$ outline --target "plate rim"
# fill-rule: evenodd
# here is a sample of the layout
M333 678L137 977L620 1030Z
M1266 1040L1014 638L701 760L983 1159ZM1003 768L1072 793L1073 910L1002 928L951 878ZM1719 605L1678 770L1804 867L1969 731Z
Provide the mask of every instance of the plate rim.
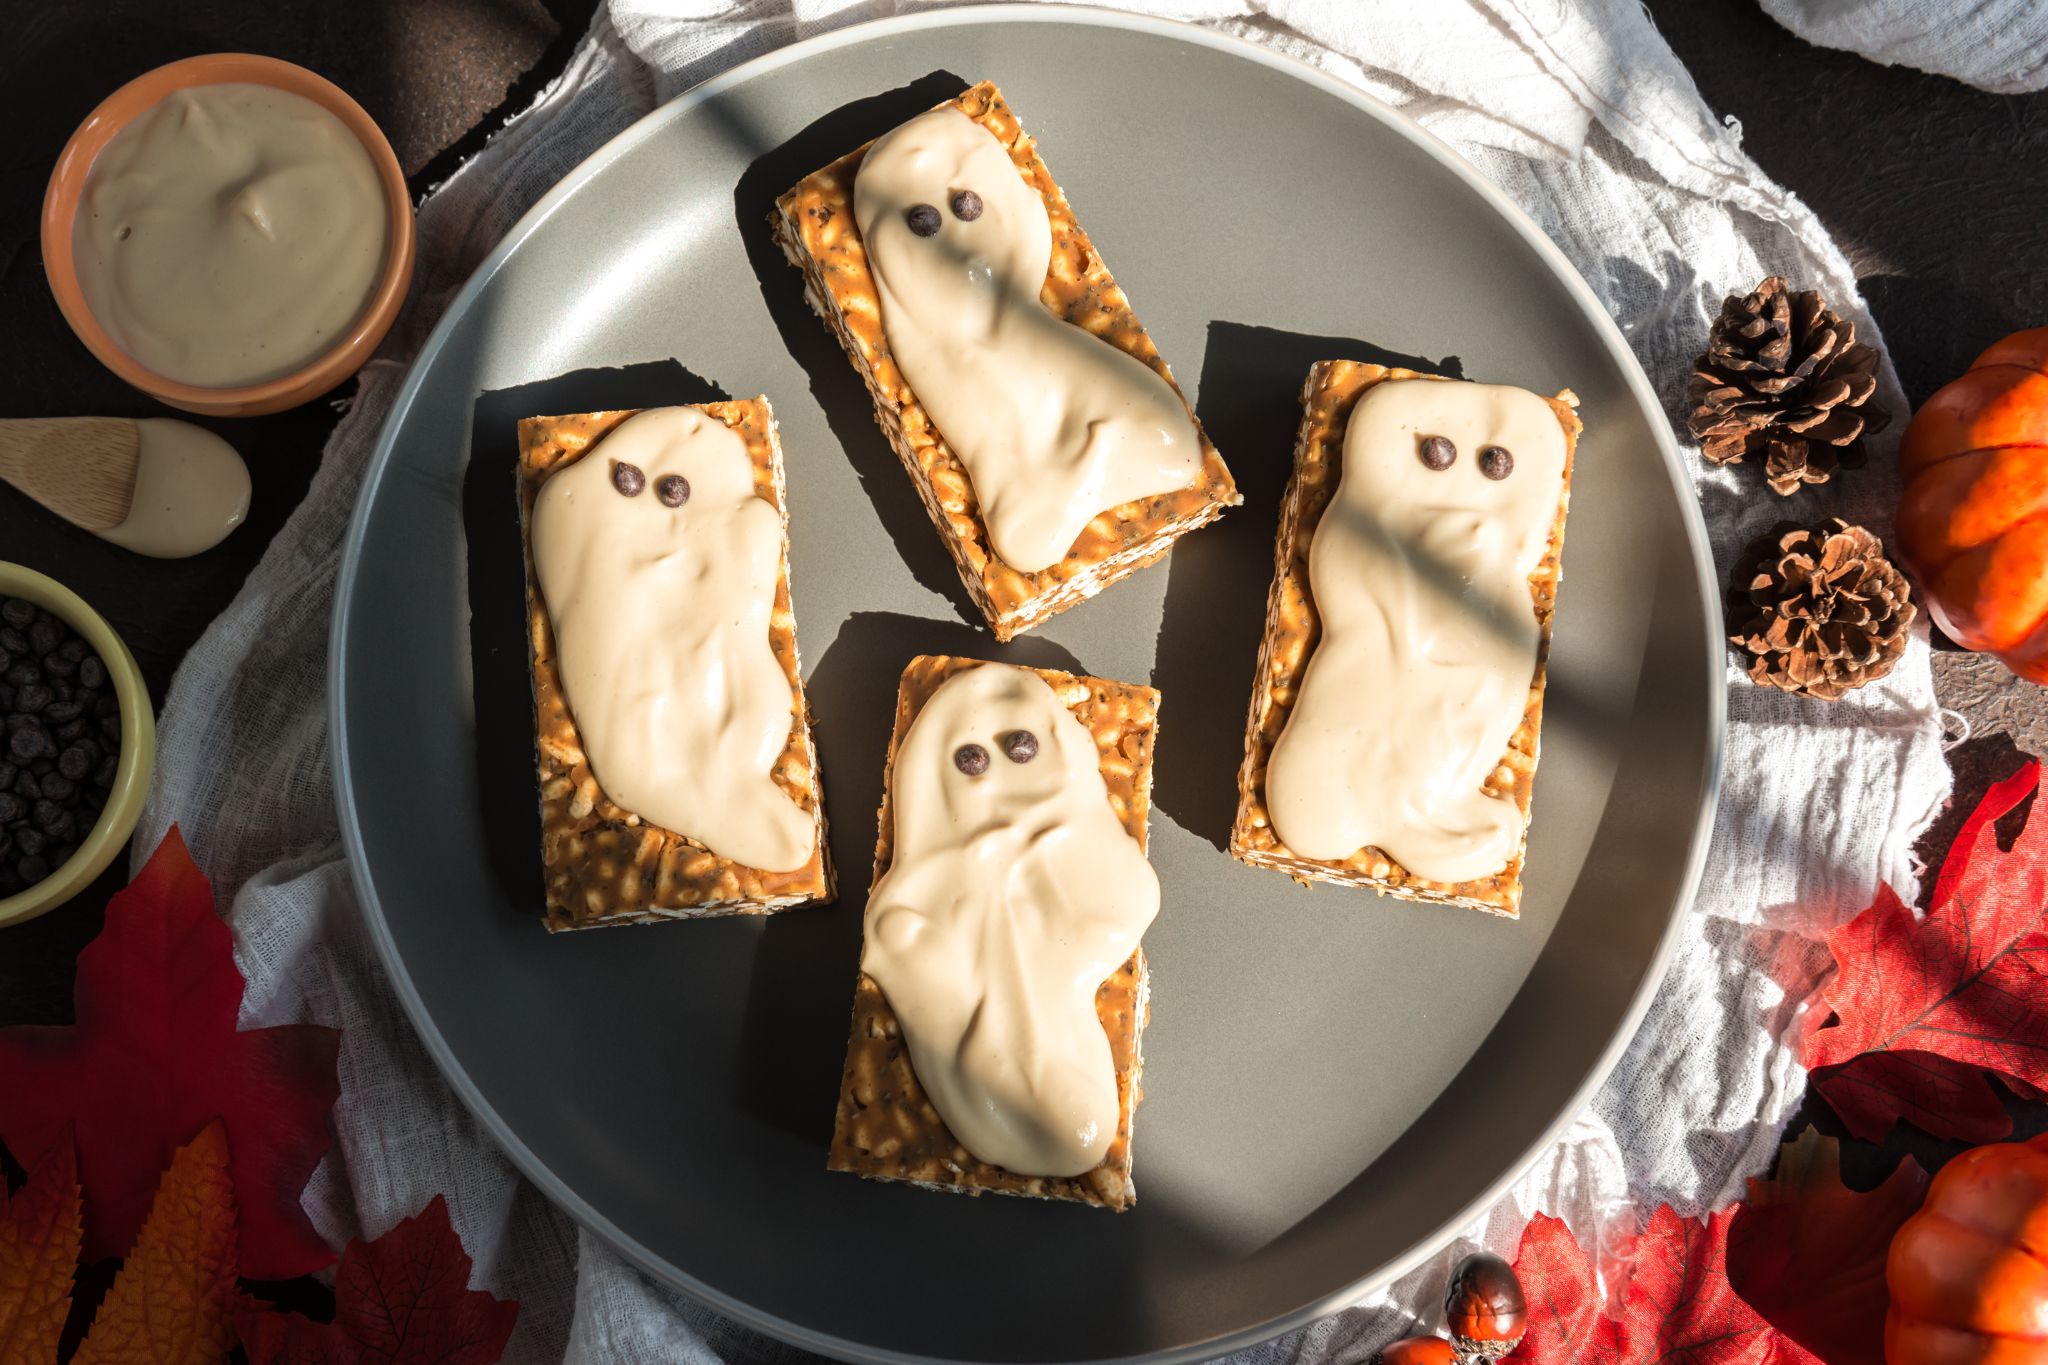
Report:
M417 352L365 465L341 551L328 635L327 710L337 815L348 867L380 963L411 1024L445 1081L518 1171L581 1227L590 1230L634 1266L715 1311L790 1344L841 1359L885 1365L942 1365L942 1358L876 1347L789 1321L721 1291L666 1261L622 1230L540 1160L478 1090L437 1026L407 971L374 888L356 809L345 709L347 678L344 641L372 505L390 465L397 436L448 338L511 255L559 208L608 166L665 125L761 74L826 52L912 32L1021 22L1116 28L1217 50L1274 70L1343 101L1416 147L1470 189L1531 247L1586 316L1648 422L1658 458L1676 497L1702 603L1708 660L1719 658L1722 607L1705 524L1659 398L1619 327L1571 261L1525 211L1446 143L1400 111L1300 59L1242 38L1183 21L1086 5L1005 0L888 16L827 31L750 58L676 95L623 128L566 173L514 222L454 295ZM1400 1255L1337 1290L1262 1323L1166 1350L1102 1359L1100 1365L1187 1365L1272 1340L1352 1303L1410 1272L1499 1199L1586 1109L1638 1032L1674 956L1680 925L1696 899L1712 840L1725 748L1727 694L1718 669L1707 688L1706 755L1688 853L1658 943L1613 1035L1554 1119L1484 1190Z

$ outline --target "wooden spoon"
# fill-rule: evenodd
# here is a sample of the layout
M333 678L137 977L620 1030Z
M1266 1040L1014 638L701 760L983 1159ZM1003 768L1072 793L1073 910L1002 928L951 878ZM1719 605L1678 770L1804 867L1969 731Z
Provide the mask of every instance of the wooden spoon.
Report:
M78 526L97 533L119 526L129 515L136 481L140 438L135 420L106 418L0 419L0 477L51 511Z

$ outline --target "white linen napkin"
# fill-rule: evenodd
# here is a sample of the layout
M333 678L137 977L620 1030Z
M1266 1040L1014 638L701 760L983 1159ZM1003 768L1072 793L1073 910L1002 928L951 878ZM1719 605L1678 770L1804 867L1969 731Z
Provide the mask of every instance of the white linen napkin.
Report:
M2035 0L1760 0L1764 11L1789 31L1818 46L1851 51L1885 66L1900 65L1951 77L1998 94L2034 92L2048 85L2048 7Z
M303 1196L309 1215L331 1241L380 1233L443 1191L484 1286L524 1304L508 1359L519 1362L753 1361L802 1357L647 1281L527 1186L456 1102L407 1025L371 950L338 840L326 727L325 654L337 559L366 460L411 359L456 288L526 207L592 150L662 100L735 63L811 33L919 4L869 0L610 0L558 81L420 207L418 279L410 305L328 445L312 488L235 600L186 658L161 714L156 787L135 841L138 861L175 820L226 901L247 978L244 1026L310 1020L342 1028L338 1144ZM1819 935L1866 904L1879 877L1912 894L1911 840L1948 793L1924 629L1891 677L1830 706L1754 689L1730 666L1726 775L1706 877L1656 1004L1614 1075L1558 1144L1453 1248L1372 1301L1239 1357L1246 1361L1353 1359L1431 1313L1454 1255L1480 1242L1509 1255L1530 1212L1552 1211L1612 1252L1635 1207L1715 1208L1764 1166L1804 1087L1795 1030L1829 961ZM1709 109L1635 0L1372 0L1132 0L1126 7L1195 21L1295 55L1399 108L1454 145L1528 211L1571 258L1618 321L1679 424L1685 376L1722 298L1777 270L1822 291L1876 341L1845 258L1800 201L1766 179ZM1882 441L1869 471L1783 503L1739 492L1735 473L1694 467L1720 567L1768 520L1838 514L1889 531L1891 447ZM1887 365L1879 397L1902 413L1903 397Z

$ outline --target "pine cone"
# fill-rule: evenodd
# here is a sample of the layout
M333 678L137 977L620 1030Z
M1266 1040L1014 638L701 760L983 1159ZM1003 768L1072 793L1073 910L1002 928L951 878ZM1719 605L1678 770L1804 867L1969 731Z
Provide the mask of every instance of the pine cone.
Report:
M1861 438L1887 426L1891 414L1872 400L1878 356L1875 348L1855 341L1854 324L1828 310L1818 291L1789 292L1785 278L1772 275L1747 296L1728 296L1712 329L1707 351L1696 360L1687 396L1693 406L1687 422L1709 463L1738 464L1747 456L1762 454L1768 486L1786 496L1803 485L1827 482L1840 467L1860 467L1864 461Z
M1737 563L1729 604L1730 640L1744 655L1753 682L1829 701L1891 672L1903 651L1916 610L1903 575L1886 559L1878 539L1862 527L1831 519L1812 529L1785 523L1752 545Z

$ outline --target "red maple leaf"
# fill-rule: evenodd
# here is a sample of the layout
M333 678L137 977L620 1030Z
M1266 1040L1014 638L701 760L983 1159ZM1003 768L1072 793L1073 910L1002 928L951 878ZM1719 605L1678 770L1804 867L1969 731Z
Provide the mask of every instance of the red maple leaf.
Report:
M1828 936L1839 970L1821 996L1837 1020L1809 1035L1802 1055L1817 1088L1856 1136L1880 1142L1894 1123L1903 1118L1938 1136L1982 1143L2009 1136L2012 1124L1985 1072L2009 1077L2022 1094L2048 1084L2048 813L2039 799L2008 853L1999 851L1992 825L2040 788L2040 761L2034 760L1989 790L1958 834L1938 878L1927 915L1919 918L1885 885L1867 910Z
M299 1207L298 1195L331 1140L326 1118L337 1094L337 1031L310 1024L236 1031L244 982L233 960L231 932L214 912L210 888L173 828L131 885L109 902L103 930L78 956L74 1025L0 1028L0 1137L15 1154L46 1151L67 1123L75 1124L80 1179L85 1189L84 1255L87 1261L122 1255L131 1247L173 1154L219 1116L230 1136L235 1203L240 1207L240 1272L258 1280L290 1278L324 1267L334 1259Z
M336 1319L328 1324L246 1303L237 1323L251 1365L491 1365L501 1357L516 1321L519 1305L467 1287L473 1263L450 1224L445 1198L437 1195L418 1216L404 1220L373 1242L352 1240L344 1251L336 1278Z
M1728 1237L1727 1262L1730 1285L1773 1326L1830 1365L1884 1365L1883 1330L1889 1300L1884 1272L1893 1233L1921 1207L1929 1177L1911 1157L1906 1158L1878 1188L1867 1193L1854 1193L1840 1182L1838 1144L1809 1127L1798 1140L1782 1148L1774 1180L1750 1179L1746 1202L1738 1205Z
M1669 1206L1660 1205L1635 1244L1633 1275L1620 1301L1621 1317L1606 1316L1594 1269L1562 1221L1538 1214L1525 1231L1514 1266L1530 1308L1526 1335L1506 1360L1525 1365L1814 1365L1814 1357L1774 1328L1732 1289L1726 1274L1728 1234L1735 1210L1725 1210L1703 1221L1678 1216Z

